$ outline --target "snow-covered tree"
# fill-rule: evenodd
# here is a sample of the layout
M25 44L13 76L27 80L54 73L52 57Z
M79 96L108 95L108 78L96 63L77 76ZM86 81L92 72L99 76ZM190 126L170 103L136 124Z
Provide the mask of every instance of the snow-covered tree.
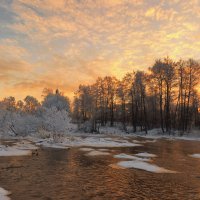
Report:
M9 127L10 131L11 131L16 135L24 136L29 134L33 134L37 133L42 126L42 119L32 114L22 113L24 114L18 113L13 113L12 118L11 116Z
M71 119L70 120L69 113L65 110L57 110L56 106L51 108L45 108L43 114L43 126L41 127L47 131L57 133L61 132L63 133L72 129L72 124L70 123Z
M55 93L51 92L53 90L47 90L45 95L44 97L44 101L42 102L42 106L46 108L51 108L55 107L55 108L60 111L62 110L66 110L64 111L70 112L70 103L69 98L65 96L60 92L59 93L59 89L58 91L57 89Z

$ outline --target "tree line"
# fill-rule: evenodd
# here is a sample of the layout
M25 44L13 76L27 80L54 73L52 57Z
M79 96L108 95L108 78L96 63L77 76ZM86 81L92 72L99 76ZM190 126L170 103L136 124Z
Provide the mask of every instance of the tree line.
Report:
M145 71L138 70L127 73L120 81L115 77L107 76L103 78L98 77L95 83L90 85L80 85L78 89L75 93L72 109L73 110L72 115L74 122L81 124L88 122L90 122L92 132L93 131L98 131L99 126L121 124L124 130L127 131L127 127L131 126L134 132L139 131L144 131L147 133L149 129L157 128L161 128L162 132L170 133L174 130L178 130L183 133L193 128L200 128L200 103L199 99L200 67L200 63L193 59L174 61L168 57L156 60L152 67Z

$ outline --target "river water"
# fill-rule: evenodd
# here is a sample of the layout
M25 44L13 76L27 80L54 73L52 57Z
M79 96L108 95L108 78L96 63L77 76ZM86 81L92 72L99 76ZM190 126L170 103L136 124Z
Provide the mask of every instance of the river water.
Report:
M95 199L106 199L104 200L115 199L158 200L190 200L200 199L200 159L190 157L189 155L195 153L200 153L200 142L193 141L173 140L160 139L155 142L146 143L142 146L135 147L113 148L112 155L96 156L87 156L85 151L80 151L79 148L71 148L67 150L61 149L42 148L38 150L38 156L34 155L30 156L6 157L0 157L0 186L13 193L8 197L14 200L55 200L80 199L84 200ZM142 152L146 152L158 155L154 160L154 164L178 172L174 174L163 173L159 174L136 169L123 169L113 168L108 165L117 163L119 159L113 157L113 154L125 153L133 155Z

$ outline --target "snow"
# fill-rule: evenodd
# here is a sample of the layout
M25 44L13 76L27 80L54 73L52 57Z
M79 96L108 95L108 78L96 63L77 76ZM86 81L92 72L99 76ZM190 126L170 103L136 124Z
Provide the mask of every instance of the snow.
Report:
M130 161L122 161L117 163L118 166L125 168L133 168L143 170L150 172L157 173L175 173L174 171L168 170L166 169L153 164L150 164L146 162L136 160L132 160Z
M110 151L107 149L97 149L97 150L90 148L81 148L79 150L83 151L88 152L88 153L84 155L91 156L97 156L106 155L110 155L110 153L105 151Z
M152 139L154 140L147 140L143 143L150 142L154 142L158 139L178 140L198 141L200 141L199 132L199 130L193 130L187 133L182 136L179 134L182 134L178 131L173 131L170 135L167 133L165 133L163 134L161 129L157 128L159 129L156 129L148 130L148 134L147 135L142 132L138 132L129 134L129 135L142 137L143 138Z
M105 152L94 150L95 151L91 151L85 155L92 156L100 156L103 155L101 156L106 155L110 155L110 153L106 152Z
M83 151L88 152L88 153L84 155L91 156L97 156L110 155L110 153L108 151L110 150L106 149L95 149L97 150L90 148L79 148L79 150Z
M135 156L148 158L152 158L157 157L155 154L151 154L146 152L142 153L135 154Z
M97 149L100 151L106 152L107 151L111 151L108 149Z
M74 129L77 127L74 124L70 123L71 119L69 116L69 113L65 110L57 110L56 106L51 108L45 109L45 112L43 112L43 125L45 129L46 130L50 132L58 132L60 133L69 132L72 130L70 129Z
M116 164L111 164L110 166L113 168L118 169L129 168L133 168L143 170L150 172L157 173L175 173L175 171L172 171L158 166L154 164L148 162L152 162L151 158L155 158L156 156L156 155L145 152L143 153L141 153L135 154L135 156L122 153L117 155L114 155L115 158L123 159L127 159L130 161L121 161ZM144 157L145 158L140 158L140 157Z
M38 149L38 147L32 144L31 143L31 142L24 140L22 140L22 141L14 143L15 145L11 147L15 148L14 147L17 149L22 150L34 150Z
M126 133L124 131L117 127L114 127L104 126L99 128L99 133L102 134L109 134L116 135L120 135Z
M132 140L133 143L141 143L143 142L133 139L135 140Z
M84 138L75 137L73 141L67 141L66 143L71 146L82 146L99 147L130 147L141 146L141 145L129 142L125 140L124 141L120 140L115 140L115 138L102 138L91 136Z
M116 158L124 159L128 159L142 161L147 161L147 162L152 160L148 159L149 158L139 158L135 156L129 155L122 153L121 154L115 155L113 156Z
M196 158L200 158L200 154L194 154L190 155L190 157Z
M49 141L43 140L42 142L42 140L38 142L37 141L36 145L41 146L48 148L64 149L69 149L69 147L64 144L60 143L55 143L51 141Z
M78 150L85 151L87 152L88 151L93 151L95 149L89 148L81 148Z
M30 150L26 150L18 149L18 147L16 146L11 146L13 147L8 146L0 145L0 156L23 156L30 155L31 153L31 151Z
M11 194L10 192L0 187L0 200L9 200L11 199L7 196Z
M157 141L158 140L155 139L151 140L147 140L139 142L141 143L145 143L143 144L148 143L153 143Z
M38 149L38 147L32 144L28 141L23 140L20 142L16 142L12 144L15 144L11 146L5 145L0 145L0 156L24 156L29 155L33 152L30 150L34 150Z
M49 143L44 143L41 145L47 148L51 148L60 149L69 149L69 147L61 145L62 144L55 144L51 143L53 144Z
M47 147L54 147L50 144L56 144L57 146L74 147L97 147L101 148L114 147L130 147L141 146L140 144L136 144L128 141L127 140L123 140L101 136L102 137L96 136L84 136L86 137L71 135L63 135L62 139L59 141L55 141L50 135L50 137L45 139L33 138L29 137L29 140L33 140L31 141L36 142L37 145L41 145Z

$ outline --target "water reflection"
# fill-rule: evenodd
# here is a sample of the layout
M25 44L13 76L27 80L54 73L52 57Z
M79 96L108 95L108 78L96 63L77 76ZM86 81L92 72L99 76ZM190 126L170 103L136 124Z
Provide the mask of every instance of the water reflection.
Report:
M68 150L54 149L39 149L39 156L11 157L0 157L0 185L6 189L12 191L11 198L15 200L30 199L28 200L47 199L105 199L135 199L139 200L150 199L158 200L163 199L177 200L200 199L200 160L187 156L193 153L200 153L200 142L158 140L157 142L151 143L147 143L143 146L128 148L112 148L115 150L111 155L103 156L87 156L85 152L81 151L77 148L72 148ZM134 169L112 169L109 165L118 162L120 159L114 158L112 154L126 153L131 154L141 153L139 152L148 152L158 155L153 160L156 165L180 172L176 174L156 174Z

